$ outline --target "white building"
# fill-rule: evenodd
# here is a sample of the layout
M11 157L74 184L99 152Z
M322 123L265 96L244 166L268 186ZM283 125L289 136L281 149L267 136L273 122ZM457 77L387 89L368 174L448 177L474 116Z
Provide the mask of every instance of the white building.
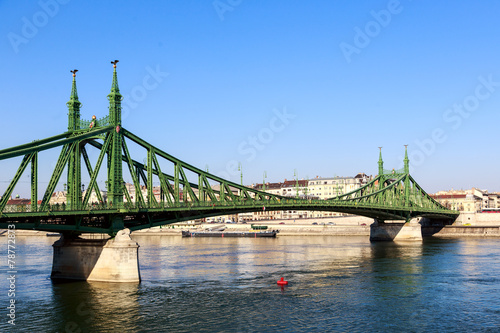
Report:
M353 191L369 182L372 178L363 173L359 173L354 177L341 177L323 178L317 177L309 181L308 186L308 193L313 196L317 197L320 199L327 199L335 197Z

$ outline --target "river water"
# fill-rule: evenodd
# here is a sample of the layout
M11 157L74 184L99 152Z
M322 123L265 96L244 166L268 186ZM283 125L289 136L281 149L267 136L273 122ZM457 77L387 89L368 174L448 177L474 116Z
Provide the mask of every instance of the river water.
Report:
M217 238L184 238L172 236L138 236L142 282L138 284L90 283L85 282L53 283L50 279L53 237L26 237L16 236L16 326L8 324L7 238L1 236L3 277L0 281L1 316L0 331L5 332L400 332L500 332L500 239L428 239L423 242L386 242L370 243L367 237L308 236L280 237L275 239ZM275 282L283 276L290 284L282 289Z

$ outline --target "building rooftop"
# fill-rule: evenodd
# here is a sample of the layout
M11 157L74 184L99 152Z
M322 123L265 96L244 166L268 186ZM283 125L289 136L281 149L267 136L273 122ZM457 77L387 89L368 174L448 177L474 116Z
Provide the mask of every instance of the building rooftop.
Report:
M465 194L431 194L430 196L435 199L465 199L467 195Z
M6 205L27 205L31 204L31 200L29 199L25 199L17 198L15 199L11 199L7 201Z
M282 183L282 187L295 187L297 183L297 181L295 180L286 180L286 178L284 183ZM301 187L306 187L308 184L308 180L298 180L298 186Z

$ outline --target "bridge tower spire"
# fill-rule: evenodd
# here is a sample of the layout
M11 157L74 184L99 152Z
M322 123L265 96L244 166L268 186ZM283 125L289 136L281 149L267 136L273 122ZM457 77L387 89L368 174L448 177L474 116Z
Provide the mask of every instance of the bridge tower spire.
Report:
M76 75L77 69L71 71L73 78L70 99L66 104L69 110L68 115L68 131L73 131L79 129L80 114L80 110L81 104L78 99L77 89L76 84Z
M77 144L73 146L69 152L67 187L67 194L66 198L68 208L74 210L78 210L82 199L82 193L80 189L81 185L81 163L80 146ZM78 98L76 83L76 74L79 70L75 69L71 71L73 78L70 100L66 103L69 111L68 114L68 131L71 132L80 129L80 110L81 104Z
M383 164L382 155L381 151L382 147L378 147L380 151L379 154L378 169L378 173L380 177L383 173Z
M117 67L118 60L116 60L111 62L114 68L111 90L107 97L109 101L109 113L110 125L113 125L116 129L108 135L112 135L108 163L108 199L113 208L119 208L123 206L123 189L122 158L122 147L123 137L121 127L121 102L123 98L119 91L116 67ZM121 228L117 224L114 228Z
M404 170L405 174L409 174L409 162L407 150L408 145L405 145L405 151L404 166Z
M384 183L385 181L383 177L383 172L384 174L383 168L383 164L382 155L381 151L382 147L378 147L379 149L379 154L378 169L379 183L379 187L381 190L384 186Z

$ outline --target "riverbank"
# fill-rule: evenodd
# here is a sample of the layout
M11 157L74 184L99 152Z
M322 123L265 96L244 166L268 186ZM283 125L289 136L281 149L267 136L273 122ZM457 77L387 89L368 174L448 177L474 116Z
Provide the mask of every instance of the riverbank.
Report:
M278 236L312 236L316 235L321 236L327 235L344 236L369 236L370 232L370 228L368 225L364 226L345 226L299 225L286 225L272 226L270 224L268 230L275 230L279 231ZM156 236L169 235L179 235L180 237L182 231L190 231L194 232L198 231L202 231L210 229L210 225L201 225L195 228L176 228L172 229L162 228L154 228L141 230L132 232L132 236L137 235L152 235ZM244 225L233 225L223 230L226 232L246 232L251 231L250 226Z
M224 227L224 230L230 232L243 232L251 230L251 225L267 226L269 230L275 230L279 231L278 236L322 236L326 235L343 236L370 236L370 224L373 223L373 219L359 216L349 216L347 217L308 219L284 220L272 220L250 221L246 223L233 223L229 224L215 223L205 223L197 225L190 225L186 224L176 225L172 225L165 227L158 227L134 231L131 235L181 235L181 230L200 231Z

